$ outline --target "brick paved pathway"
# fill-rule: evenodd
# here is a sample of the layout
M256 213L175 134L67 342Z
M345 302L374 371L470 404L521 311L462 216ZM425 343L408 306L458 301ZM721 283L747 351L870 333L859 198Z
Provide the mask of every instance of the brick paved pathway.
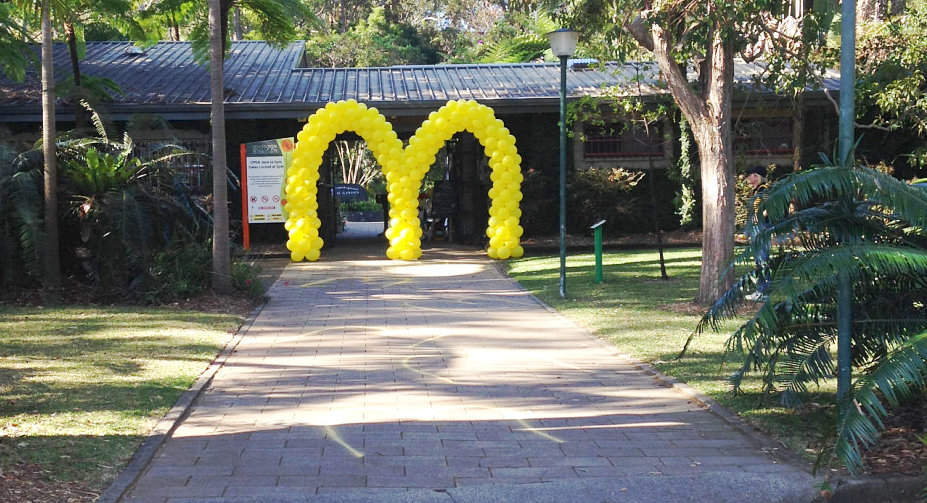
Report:
M660 386L606 345L542 306L475 251L432 250L418 263L396 262L335 249L317 263L289 264L269 293L271 299L190 413L154 459L125 499L132 502L229 501L311 500L327 493L360 495L367 491L385 495L416 488L439 490L491 484L518 484L643 476L702 476L708 474L763 474L802 477L798 468L774 462L740 432L670 388Z

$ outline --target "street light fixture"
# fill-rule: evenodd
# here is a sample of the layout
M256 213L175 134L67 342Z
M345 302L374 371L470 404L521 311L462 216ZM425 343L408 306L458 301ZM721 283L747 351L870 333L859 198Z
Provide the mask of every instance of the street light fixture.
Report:
M561 298L566 298L565 276L566 266L566 171L566 74L567 60L574 55L580 32L570 29L560 29L547 34L553 54L560 59L560 129L559 148L560 152L559 159L559 211L560 247L559 293Z

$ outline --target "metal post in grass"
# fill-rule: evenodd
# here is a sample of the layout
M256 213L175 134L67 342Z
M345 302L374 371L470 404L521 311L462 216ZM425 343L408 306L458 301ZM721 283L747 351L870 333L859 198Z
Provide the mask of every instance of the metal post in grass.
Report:
M578 32L570 29L559 29L547 34L553 54L559 58L560 62L560 119L559 158L559 211L560 245L559 293L561 298L566 298L565 276L566 266L566 220L565 215L566 181L566 73L567 61L574 53L578 40Z
M852 152L855 122L855 75L856 39L855 35L856 19L855 0L844 0L842 5L841 40L839 140L839 161L845 169L851 169L853 165ZM839 401L849 390L851 385L851 347L852 325L852 284L848 273L841 271L838 275L838 388L837 393Z
M603 279L602 238L602 228L606 220L601 220L589 228L594 230L595 256L595 283L602 283Z

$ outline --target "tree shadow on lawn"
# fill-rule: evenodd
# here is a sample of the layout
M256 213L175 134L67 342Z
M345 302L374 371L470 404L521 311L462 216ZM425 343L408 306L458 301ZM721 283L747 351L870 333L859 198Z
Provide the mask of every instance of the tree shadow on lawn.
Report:
M665 359L654 363L659 370L699 389L722 405L739 414L743 419L780 440L797 452L811 458L825 446L832 445L836 422L835 393L823 391L810 392L802 405L795 408L787 408L781 404L780 394L776 392L768 393L763 391L760 376L756 373L748 374L740 390L736 394L728 378L740 368L741 362L738 357L721 352L711 352L693 351L676 360L677 354L663 355Z
M50 435L46 436L12 437L0 436L0 466L7 467L13 465L39 465L34 470L41 470L43 479L54 481L78 482L92 490L98 492L105 488L125 465L145 438L145 435L103 435L99 436L79 435Z
M9 418L23 414L37 417L67 413L79 414L108 411L127 417L147 418L156 410L168 407L192 384L193 379L172 378L120 384L107 383L65 384L58 383L53 385L34 380L24 381L4 394L5 400L0 406L0 418ZM41 372L37 369L31 369L35 375Z

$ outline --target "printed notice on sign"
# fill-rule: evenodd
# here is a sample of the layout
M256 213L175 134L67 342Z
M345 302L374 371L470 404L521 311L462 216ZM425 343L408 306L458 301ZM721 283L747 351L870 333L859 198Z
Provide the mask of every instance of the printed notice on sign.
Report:
M253 223L274 223L285 222L287 215L283 207L286 203L284 191L287 167L289 166L294 146L294 138L287 138L249 143L245 144L246 158L246 169L247 175L245 179L247 194L247 206L248 222Z

